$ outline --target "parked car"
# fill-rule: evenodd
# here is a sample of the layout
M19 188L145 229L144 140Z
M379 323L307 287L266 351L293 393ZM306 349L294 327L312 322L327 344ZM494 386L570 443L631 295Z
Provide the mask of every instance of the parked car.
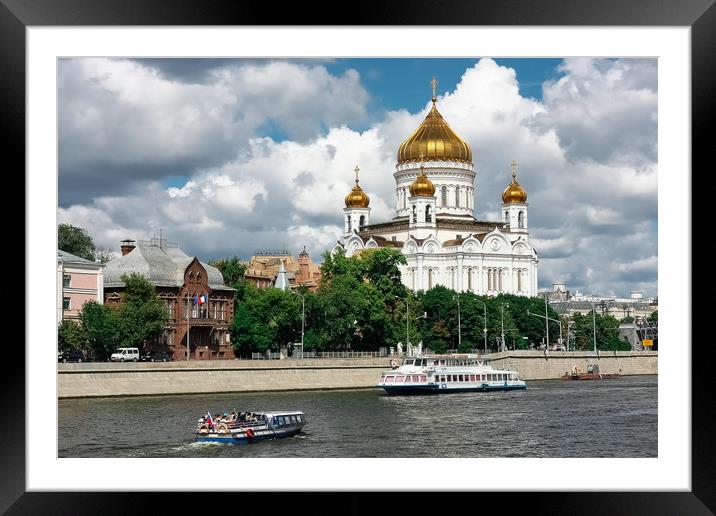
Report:
M87 360L83 351L78 349L71 349L58 353L58 362L62 362L64 363L71 362L75 362L80 363Z
M166 362L171 361L171 356L168 352L164 351L150 351L145 354L140 356L139 361L144 362Z
M118 348L110 357L110 361L120 361L118 362L132 361L137 362L139 358L139 349L135 347L133 348Z

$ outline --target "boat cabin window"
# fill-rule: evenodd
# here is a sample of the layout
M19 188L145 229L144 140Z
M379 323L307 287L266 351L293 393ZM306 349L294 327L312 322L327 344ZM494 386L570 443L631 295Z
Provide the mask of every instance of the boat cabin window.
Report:
M414 364L414 360L410 359L406 359L404 363L406 365L412 365Z

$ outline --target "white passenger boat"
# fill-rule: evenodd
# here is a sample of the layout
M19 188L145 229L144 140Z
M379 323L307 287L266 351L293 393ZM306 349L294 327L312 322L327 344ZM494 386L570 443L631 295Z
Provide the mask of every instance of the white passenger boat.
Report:
M292 436L300 433L307 421L302 411L273 411L271 412L240 412L224 413L223 417L218 414L212 417L210 413L200 418L195 431L196 441L208 442L248 443L268 439Z
M403 359L402 364L398 365L395 359L391 360L391 370L382 372L377 386L391 394L432 393L526 389L526 384L516 371L496 369L475 354L437 354L434 355L409 356Z

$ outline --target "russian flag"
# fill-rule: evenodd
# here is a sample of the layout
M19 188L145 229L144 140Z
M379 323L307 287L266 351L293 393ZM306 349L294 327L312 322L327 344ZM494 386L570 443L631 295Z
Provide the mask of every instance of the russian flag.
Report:
M194 298L193 299L193 303L195 306L198 302L198 294L195 294Z
M198 300L199 305L206 303L207 299L207 298L206 294L202 294L199 298L199 302Z

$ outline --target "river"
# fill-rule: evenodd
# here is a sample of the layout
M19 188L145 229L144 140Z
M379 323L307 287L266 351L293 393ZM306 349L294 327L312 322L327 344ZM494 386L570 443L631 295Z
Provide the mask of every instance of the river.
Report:
M657 457L657 376L630 376L599 381L532 380L524 391L407 396L389 396L379 389L340 391L309 391L75 399L59 400L58 457L305 457L316 458L339 457L472 457ZM244 445L193 442L193 432L198 418L205 413L232 411L302 410L308 422L299 436Z

